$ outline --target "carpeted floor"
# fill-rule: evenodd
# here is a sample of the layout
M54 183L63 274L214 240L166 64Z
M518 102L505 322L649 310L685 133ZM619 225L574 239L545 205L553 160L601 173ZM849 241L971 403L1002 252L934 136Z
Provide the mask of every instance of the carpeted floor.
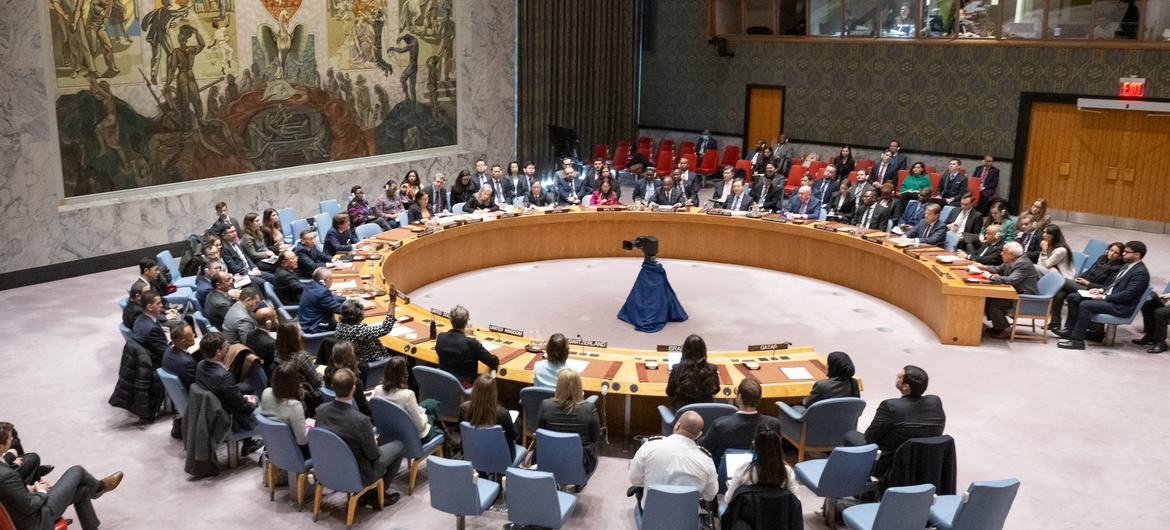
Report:
M1166 420L1170 356L1148 354L1128 342L1136 330L1123 327L1117 346L1069 353L1050 344L992 341L978 348L940 346L924 325L900 309L840 287L769 272L707 263L667 262L671 279L700 330L684 324L669 327L659 338L635 333L613 318L633 274L623 259L540 263L544 273L524 275L538 284L551 278L601 278L546 297L540 288L515 313L492 315L491 288L475 295L464 283L498 276L487 270L455 278L418 290L438 303L461 302L471 307L474 323L512 325L543 314L542 334L558 329L607 339L636 347L676 341L693 330L707 336L713 348L735 348L751 339L779 340L850 352L865 383L863 426L868 424L879 401L894 396L893 377L903 364L919 364L931 374L930 391L942 397L948 416L947 432L957 439L960 487L974 480L1016 477L1023 482L1006 527L1076 529L1099 528L1152 529L1165 527L1170 507L1161 501L1170 459L1162 449L1170 434ZM169 420L141 426L127 414L106 404L116 378L121 348L117 301L136 275L135 269L124 269L0 292L0 333L8 338L0 351L0 419L16 423L26 447L58 467L53 480L70 464L82 464L99 477L119 469L127 474L121 489L95 502L106 528L342 528L344 516L334 507L315 525L309 513L297 513L284 489L270 503L253 454L248 464L210 480L189 481L184 473L182 444L169 438ZM611 446L566 528L633 528L630 499L625 498L627 455ZM415 495L406 498L403 477L390 487L404 494L402 502L381 512L357 511L359 528L453 528L455 519L430 509L425 465ZM1170 277L1170 237L1067 224L1065 230L1076 249L1089 239L1144 239L1152 248L1147 260L1159 291ZM823 528L815 514L820 500L800 487L807 528ZM498 528L507 521L503 512L469 519L469 528ZM705 304L724 309L725 315L704 310ZM579 300L610 300L582 306Z

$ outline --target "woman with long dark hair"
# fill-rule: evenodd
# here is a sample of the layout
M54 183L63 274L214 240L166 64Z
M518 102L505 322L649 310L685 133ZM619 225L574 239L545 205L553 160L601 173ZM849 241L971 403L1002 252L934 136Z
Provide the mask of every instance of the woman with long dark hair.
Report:
M461 405L459 421L468 421L473 427L490 427L498 424L503 429L511 458L515 458L515 444L518 438L518 432L508 409L499 404L497 387L495 378L490 372L478 376L473 384L470 399Z
M1076 272L1073 268L1072 252L1064 238L1061 230L1058 225L1048 224L1043 229L1042 239L1040 243L1041 250L1036 265L1038 273L1042 278L1047 271L1054 271L1060 274L1067 280L1073 280Z
M320 389L324 384L311 355L305 351L300 326L296 320L282 322L278 327L274 350L275 367L286 365L293 366L299 376L298 380L304 391L302 399L305 405L305 412L308 417L314 417L316 406L320 404L322 396Z
M1051 321L1047 328L1051 330L1058 330L1063 328L1062 313L1067 295L1082 289L1105 289L1114 279L1124 265L1122 254L1124 247L1123 242L1113 242L1108 247L1105 253L1096 259L1083 274L1071 280L1066 280L1064 285L1053 298Z
M675 410L690 404L711 402L713 395L719 391L719 378L717 368L713 365L707 362L706 348L705 341L697 335L692 334L684 341L680 362L670 371L666 392L671 399L672 406Z
M263 391L260 400L260 411L267 418L287 423L291 428L297 443L305 457L309 456L307 441L307 433L305 405L303 401L304 394L299 378L298 369L292 364L286 363L277 366L273 373L271 386Z
M389 359L383 372L381 384L375 387L373 391L373 397L396 403L407 412L418 431L420 440L424 443L443 433L439 410L439 402L432 398L419 403L415 394L409 387L409 369L407 359L403 356L396 356Z
M840 177L847 177L855 168L855 160L852 155L851 148L847 146L843 146L840 151L839 155L832 160L832 164L837 168L837 175Z
M470 171L465 169L460 171L453 184L451 190L451 196L450 200L452 205L465 202L473 196L475 192L475 185L472 180Z
M780 434L775 430L765 427L756 432L754 443L754 457L753 461L742 467L729 479L725 496L729 503L739 488L751 485L768 486L776 488L785 488L795 495L796 485L793 470L784 461Z
M352 344L344 340L339 340L334 344L330 361L325 370L324 377L325 381L332 381L333 374L338 370L346 368L352 371L356 376L354 398L354 402L361 413L370 416L370 411L364 388L365 373L367 366L363 365L359 368L359 363Z

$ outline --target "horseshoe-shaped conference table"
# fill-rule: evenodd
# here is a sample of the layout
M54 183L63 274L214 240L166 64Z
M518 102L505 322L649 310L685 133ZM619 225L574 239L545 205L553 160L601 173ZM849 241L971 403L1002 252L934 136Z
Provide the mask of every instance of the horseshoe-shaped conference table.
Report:
M352 262L335 262L334 289L347 294L382 294L392 288L403 293L457 274L503 265L557 259L635 256L621 249L621 241L648 234L659 238L660 257L734 264L775 270L822 280L870 294L914 314L934 331L942 344L979 345L981 336L984 304L987 298L1017 299L1013 288L967 280L966 261L952 260L942 248L922 246L899 248L880 231L868 231L863 237L844 225L819 221L781 222L775 214L759 218L714 214L696 209L677 211L633 211L571 207L548 212L460 217L443 229L397 228L363 240ZM624 399L601 403L608 414L623 414L627 433L632 418L636 432L658 432L658 418L653 406L665 402L667 353L600 344L605 337L590 337L592 344L572 345L570 358L587 363L581 374L586 392L621 395ZM773 345L746 351L711 351L707 358L720 369L720 397L731 398L738 383L747 376L762 383L765 411L775 411L774 400L795 402L809 393L814 382L826 377L825 358L809 347ZM517 397L520 388L532 384L534 363L543 357L524 348L532 339L515 335L530 327L501 315L489 317L489 328L477 327L472 332L500 361L501 396ZM429 327L433 318L440 333L450 328L443 308L429 308L400 298L396 312L401 322L382 342L388 347L425 363L438 364ZM373 296L375 308L366 311L367 322L378 323L387 312L387 296ZM813 377L789 379L800 368ZM566 311L572 311L572 299L565 298Z

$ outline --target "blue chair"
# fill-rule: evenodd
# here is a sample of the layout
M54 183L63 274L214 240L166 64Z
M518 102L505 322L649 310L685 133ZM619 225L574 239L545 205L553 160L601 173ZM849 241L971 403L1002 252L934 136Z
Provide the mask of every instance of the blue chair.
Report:
M519 527L529 526L557 529L564 525L577 500L575 496L557 490L553 475L547 472L527 470L511 467L506 470L507 488L519 502L508 504L508 520Z
M337 397L334 391L326 386L322 386L320 390L322 394L322 404L333 400Z
M1117 326L1131 324L1141 312L1141 308L1149 297L1156 296L1155 292L1151 289L1147 289L1147 294L1141 298L1142 301L1135 305L1133 312L1129 315L1117 316L1101 314L1094 315L1091 319L1092 322L1103 324L1105 325L1105 337L1102 344L1106 346L1110 346L1114 345Z
M318 238L317 242L319 249L323 249L323 243L328 232L332 227L332 215L324 213L320 213L314 216Z
M248 439L253 438L259 435L259 431L254 428L246 431L236 432L229 430L225 437L224 442L228 447L229 467L232 468L239 466L239 442Z
M320 212L323 214L327 214L330 218L334 215L340 212L340 207L339 202L335 199L331 199L327 200L323 200L319 202Z
M518 195L514 198L512 206L515 208L526 208L526 196L522 194Z
M1040 332L1042 341L1046 344L1048 337L1047 329L1050 317L1053 298L1065 284L1063 275L1049 270L1038 282L1037 295L1020 294L1012 316L1011 331L1008 341L1014 341L1016 337L1016 332L1022 320L1026 319L1030 321L1031 333L1036 334L1036 320L1042 321Z
M1087 261L1087 255L1082 252L1076 251L1072 251L1073 267L1076 276L1081 276L1085 271L1092 264Z
M319 519L320 503L324 486L347 494L347 514L346 523L347 529L352 528L357 503L361 495L372 489L376 490L380 509L384 504L384 480L380 477L372 483L367 485L363 484L354 454L342 439L334 433L322 427L315 427L309 431L308 440L310 451L314 458L313 472L316 482L314 497L314 523Z
M515 453L514 457L509 456L509 445L514 443L506 439L503 429L498 425L493 425L489 427L475 427L463 420L460 424L460 430L464 460L468 460L477 471L498 475L502 475L511 467L518 466L524 459L528 451L517 444L514 448Z
M978 481L971 484L964 495L949 495L939 496L930 510L929 522L941 530L997 530L1002 529L1021 482L1016 479L1004 479L993 481Z
M194 321L201 335L204 335L208 333L217 333L219 330L209 322L209 320L203 315L201 311L195 311L192 315Z
M280 221L285 242L287 243L291 243L299 237L299 233L296 232L293 227L293 223L296 219L295 209L288 207L277 210L277 214Z
M867 405L863 399L849 397L828 399L816 402L802 413L785 403L777 402L782 437L798 448L798 462L803 462L806 451L827 452L843 444L845 433L857 429L858 418Z
M956 231L948 230L945 237L944 249L949 252L953 252L957 248L962 236L962 232Z
M927 525L935 490L933 484L922 484L922 485L888 488L879 503L869 503L856 505L845 509L842 514L845 523L851 530L923 530Z
M293 241L298 241L302 232L311 228L308 221L304 219L298 219L291 222L291 229Z
M386 366L389 361L389 356L369 363L367 369L364 381L364 387L371 390L380 383Z
M1090 239L1085 246L1083 252L1086 256L1085 262L1089 264L1094 262L1107 251L1109 243L1103 240L1097 239Z
M535 439L541 404L544 400L554 397L555 390L530 386L521 389L519 396L522 414L521 443L530 450Z
M119 330L125 341L129 342L133 341L132 332L130 328L126 327L124 323L119 323L118 326Z
M299 306L295 305L287 305L282 302L274 289L272 282L264 282L264 288L265 296L276 309L281 319L286 321L295 320L298 312Z
M838 447L832 450L828 458L799 462L794 467L795 477L818 496L826 498L824 513L826 524L831 528L836 528L836 499L857 495L867 491L869 479L878 451L876 443L855 447Z
M157 368L156 372L162 384L167 395L176 411L182 419L185 415L187 410L188 398L187 390L183 386L180 380L177 376L162 368Z
M357 226L355 230L356 237L360 240L368 239L383 232L383 229L377 223L367 223Z
M500 485L496 482L482 478L474 481L474 470L469 462L431 456L427 458L432 493L430 497L432 508L457 516L457 530L465 530L465 516L478 516L494 503L500 491Z
M691 486L665 485L653 485L646 488L645 507L636 504L634 513L636 526L640 530L696 530L700 529L699 506L699 491Z
M735 414L738 409L733 405L722 403L697 403L682 407L677 412L664 405L659 405L657 409L660 415L662 436L671 436L675 420L685 412L692 410L700 414L703 420L703 429L700 438L707 433L716 420L724 416Z
M544 429L538 429L535 434L538 451L536 456L537 466L539 470L552 473L558 485L572 485L582 488L586 485L593 472L586 470L583 464L583 446L580 434L556 432Z
M419 467L425 458L433 454L443 455L444 436L439 435L430 440L424 446L420 440L417 429L407 411L397 404L383 399L369 399L372 420L377 430L379 438L379 444L384 444L397 440L401 442L403 446L401 456L409 460L409 476L408 495L412 495L415 486L417 473Z
M470 389L465 390L457 378L450 374L439 369L420 365L414 367L412 371L419 388L419 400L435 399L439 402L442 419L446 421L458 421L459 409L462 403L470 394Z
M955 209L955 205L949 205L943 207L940 213L939 219L945 222L949 217L950 213Z
M267 459L265 467L266 479L270 493L270 502L274 500L277 469L295 474L296 490L296 499L299 511L303 509L306 480L309 471L312 466L312 460L304 457L290 426L283 422L272 420L266 417L257 408L255 415L261 437L263 438Z
M450 212L457 215L465 213L463 209L465 203L463 201L452 206Z
M164 266L170 271L172 279L171 283L178 287L194 288L196 280L196 276L181 277L179 263L173 256L169 250L164 250L155 255L159 264Z
M404 210L397 215L396 221L400 227L404 227L410 224L408 211Z

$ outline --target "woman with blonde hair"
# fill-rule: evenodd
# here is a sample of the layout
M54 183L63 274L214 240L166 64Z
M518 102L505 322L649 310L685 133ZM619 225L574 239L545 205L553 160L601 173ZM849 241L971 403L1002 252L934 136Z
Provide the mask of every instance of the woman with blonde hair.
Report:
M557 382L554 397L545 400L541 403L537 428L551 431L577 434L581 437L583 465L587 473L591 473L597 466L596 443L600 437L600 425L598 413L593 403L584 399L581 379L579 374L571 368L561 368L557 375Z

